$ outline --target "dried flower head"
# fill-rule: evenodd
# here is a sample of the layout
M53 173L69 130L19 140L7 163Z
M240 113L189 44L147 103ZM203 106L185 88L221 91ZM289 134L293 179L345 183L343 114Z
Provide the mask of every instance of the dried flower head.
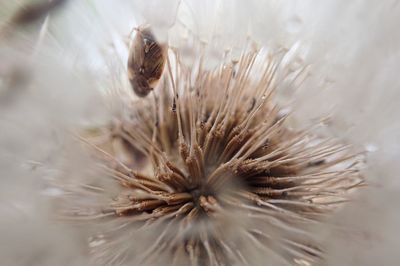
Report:
M95 265L271 265L288 264L308 265L322 261L324 256L323 245L315 239L309 229L346 200L349 191L363 184L364 180L359 173L360 158L347 145L315 135L311 126L303 130L292 129L286 124L289 114L282 112L274 100L278 72L281 59L252 50L243 53L239 61L223 64L215 70L203 69L204 56L200 55L195 65L188 67L181 63L179 51L170 51L165 70L158 87L149 97L135 101L126 108L126 112L100 132L107 132L100 136L90 136L85 141L93 147L102 170L118 184L118 195L105 201L95 199L108 197L107 187L91 184L83 185L63 197L71 209L67 214L73 218L88 221L93 229L89 244Z

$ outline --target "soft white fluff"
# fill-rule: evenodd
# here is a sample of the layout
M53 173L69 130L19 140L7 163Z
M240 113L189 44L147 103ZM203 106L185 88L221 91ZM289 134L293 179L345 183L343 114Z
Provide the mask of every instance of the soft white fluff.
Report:
M53 189L49 184L60 178L93 178L86 166L91 163L70 135L77 127L102 123L111 116L98 94L117 88L128 88L125 66L128 54L127 45L131 29L144 21L154 25L156 36L183 51L184 62L191 63L195 52L194 43L199 40L207 43L208 67L212 67L223 58L220 50L231 50L232 59L238 56L248 37L257 42L258 46L289 52L285 62L286 68L296 73L298 64L308 66L307 71L295 88L282 84L279 93L279 100L295 112L295 123L301 124L328 116L323 134L333 135L367 151L366 175L370 184L369 189L362 189L359 196L328 223L317 230L322 240L330 243L327 253L329 265L399 265L400 256L397 252L400 216L397 204L400 193L399 171L400 145L400 104L400 80L398 72L400 68L400 6L398 1L255 1L116 1L95 0L91 1L72 1L46 19L0 38L0 257L2 265L85 265L86 255L82 252L87 232L53 222L52 197L63 192ZM11 15L24 1L6 1L0 4L0 21L3 27ZM26 81L12 87L9 81L15 71L27 74Z

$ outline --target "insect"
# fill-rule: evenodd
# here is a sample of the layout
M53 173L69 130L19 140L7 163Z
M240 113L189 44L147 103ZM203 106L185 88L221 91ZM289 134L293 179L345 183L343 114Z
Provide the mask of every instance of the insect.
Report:
M167 51L165 46L158 43L151 31L149 26L140 26L139 28L135 29L137 33L130 46L129 56L127 65L129 81L136 95L140 97L145 97L152 91L161 77L166 59L166 53Z

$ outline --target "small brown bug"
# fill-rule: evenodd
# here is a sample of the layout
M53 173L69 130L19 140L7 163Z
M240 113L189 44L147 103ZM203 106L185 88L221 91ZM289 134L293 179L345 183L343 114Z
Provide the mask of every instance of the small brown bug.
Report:
M148 95L154 88L161 77L166 59L166 48L164 45L160 45L156 40L149 27L150 26L142 26L136 29L136 35L130 46L129 57L127 66L128 72L128 77L132 87L137 96L144 97Z

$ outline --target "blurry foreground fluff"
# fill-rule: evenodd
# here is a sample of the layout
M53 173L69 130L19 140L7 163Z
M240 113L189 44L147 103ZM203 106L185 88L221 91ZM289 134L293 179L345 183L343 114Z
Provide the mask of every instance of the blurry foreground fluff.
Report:
M392 58L378 60L374 37L353 48L344 38L340 41L321 35L320 21L332 22L332 34L361 34L368 23L375 25L379 33L395 25L394 14L387 16L386 27L373 24L382 20L362 4L328 3L327 7L293 2L284 5L273 2L210 2L172 1L167 5L158 1L111 4L106 1L54 1L52 5L44 5L29 13L21 13L15 4L4 4L3 25L1 33L0 93L3 127L0 140L2 145L1 164L6 177L2 180L0 213L7 219L1 220L2 245L11 242L0 254L7 265L337 265L367 265L368 255L362 252L368 246L391 263L397 261L389 247L392 241L379 225L370 227L369 221L380 219L391 229L398 216L387 216L384 209L376 210L376 202L385 202L383 196L391 195L383 183L391 184L391 191L397 191L396 182L390 183L392 157L399 154L397 144L388 142L399 127L389 117L394 108L384 95L399 99L393 88L400 84L392 76L391 67L398 66ZM158 83L146 97L136 98L129 82L126 66L133 37L128 32L145 23L149 24L158 42L167 47L164 70ZM398 60L398 36L392 35L387 50ZM324 18L344 10L344 24ZM380 14L394 12L383 4L374 8ZM360 12L366 12L363 24L352 18ZM392 127L386 127L378 113L385 114ZM34 231L39 248L27 238ZM373 243L378 241L389 246L375 250ZM369 84L376 84L382 91L377 94ZM344 242L355 256L341 248ZM375 123L381 130L369 130ZM347 32L340 27L351 23ZM378 65L387 71L382 73L377 70ZM363 58L366 52L373 61ZM332 46L322 47L326 41ZM391 8L399 10L394 2Z

